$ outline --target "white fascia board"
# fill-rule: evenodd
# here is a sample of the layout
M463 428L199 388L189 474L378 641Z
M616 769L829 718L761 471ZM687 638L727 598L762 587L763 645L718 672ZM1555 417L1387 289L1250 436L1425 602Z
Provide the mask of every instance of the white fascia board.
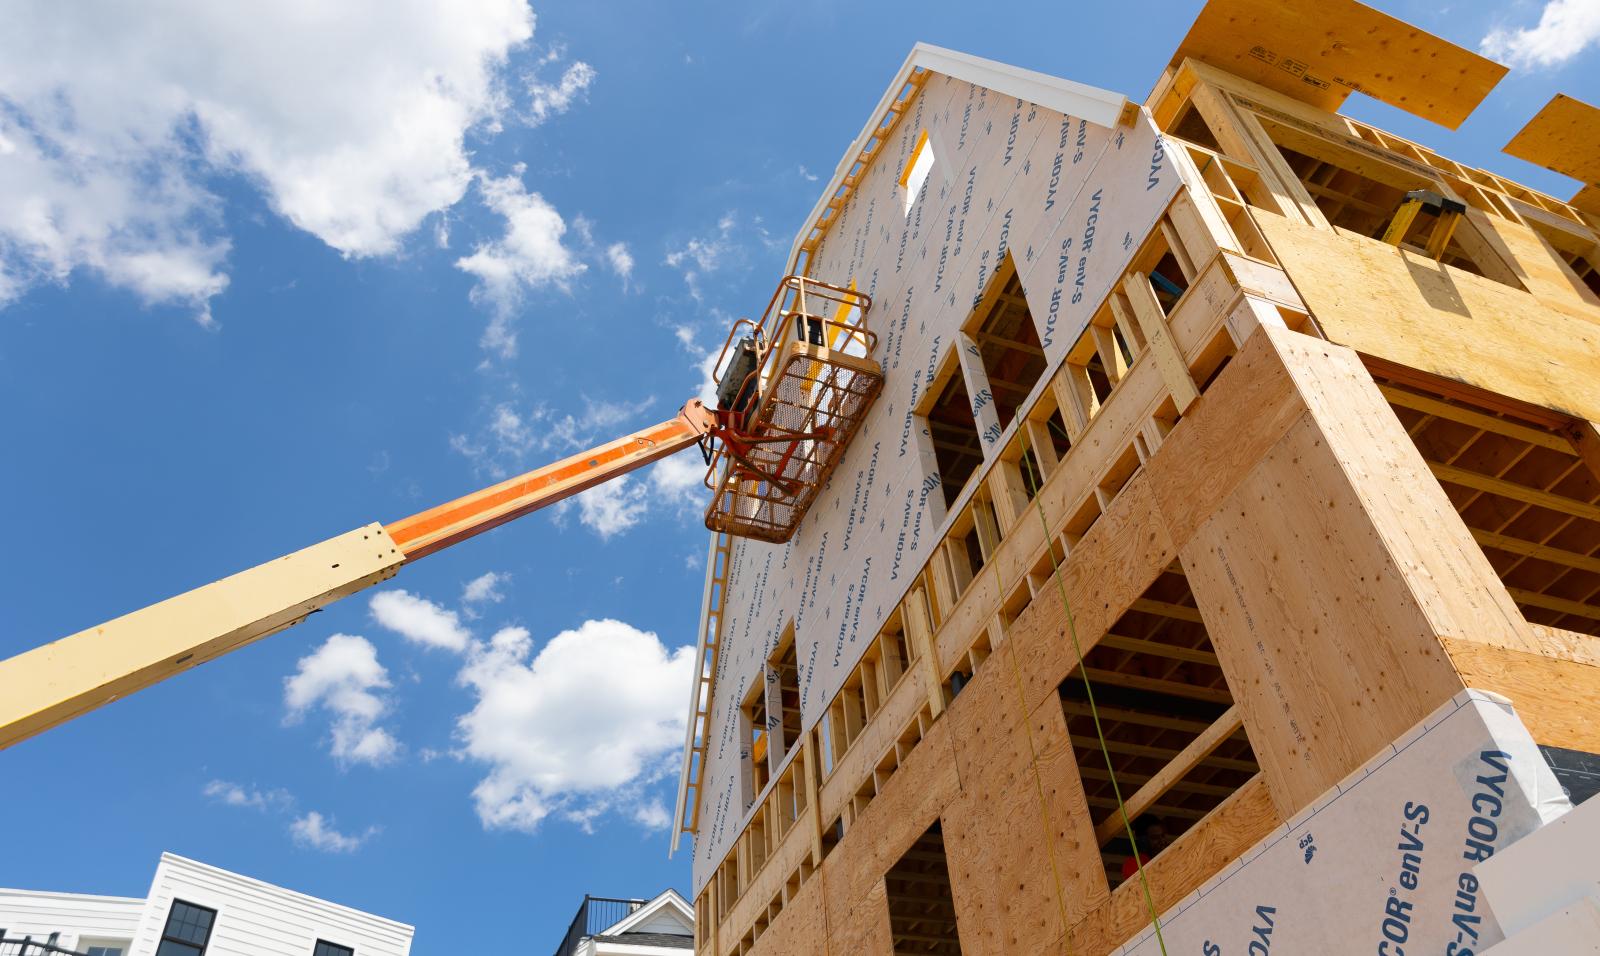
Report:
M861 132L844 154L833 175L792 243L786 272L794 273L802 244L828 203L839 190L848 171L879 127L880 121L915 69L921 68L1008 95L1108 128L1114 128L1128 100L1125 95L918 41L869 117Z

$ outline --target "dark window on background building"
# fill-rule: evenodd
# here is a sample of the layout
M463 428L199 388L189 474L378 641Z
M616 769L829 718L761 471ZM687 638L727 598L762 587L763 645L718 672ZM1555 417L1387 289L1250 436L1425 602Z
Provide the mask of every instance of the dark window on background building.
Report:
M178 900L174 900L155 956L204 956L216 916L217 911Z
M322 940L317 940L313 956L355 956L352 948L335 944Z

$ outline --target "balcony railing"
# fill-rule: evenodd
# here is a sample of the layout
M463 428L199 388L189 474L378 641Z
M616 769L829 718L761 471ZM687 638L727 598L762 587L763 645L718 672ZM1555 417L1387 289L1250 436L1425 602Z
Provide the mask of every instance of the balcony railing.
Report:
M6 937L0 934L0 956L84 956L79 952L58 946L54 944L55 935L51 934L50 941L40 941L29 938L16 938Z
M582 943L596 934L627 917L648 901L640 899L601 898L586 895L569 927L564 939L555 952L554 956L573 956ZM0 956L10 956L9 952L0 949Z

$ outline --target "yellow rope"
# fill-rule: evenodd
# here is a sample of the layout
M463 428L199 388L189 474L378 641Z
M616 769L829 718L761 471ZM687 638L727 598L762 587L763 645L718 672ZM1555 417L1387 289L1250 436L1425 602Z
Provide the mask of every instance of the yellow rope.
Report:
M1068 629L1098 740L1112 786L1117 808L1132 849L1138 877L1159 948L1163 956L1167 954L1158 914L1133 829L1121 793L1098 711L1076 628L1075 621L1046 517L1033 474L1041 462L1039 455L1033 454L1034 469L1022 468L1039 517L1055 580L1067 619ZM1029 454L1026 429L1019 429L1024 457Z

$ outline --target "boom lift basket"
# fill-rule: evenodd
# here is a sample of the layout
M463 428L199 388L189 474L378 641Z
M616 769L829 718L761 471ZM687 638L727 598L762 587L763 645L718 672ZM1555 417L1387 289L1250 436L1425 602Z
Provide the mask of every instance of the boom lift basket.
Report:
M705 517L710 530L776 543L788 541L840 459L884 383L881 368L873 358L878 338L867 327L871 298L863 293L792 274L781 282L759 322L741 318L731 330L715 366L718 400L716 426L704 445L708 466L706 484L715 493Z

